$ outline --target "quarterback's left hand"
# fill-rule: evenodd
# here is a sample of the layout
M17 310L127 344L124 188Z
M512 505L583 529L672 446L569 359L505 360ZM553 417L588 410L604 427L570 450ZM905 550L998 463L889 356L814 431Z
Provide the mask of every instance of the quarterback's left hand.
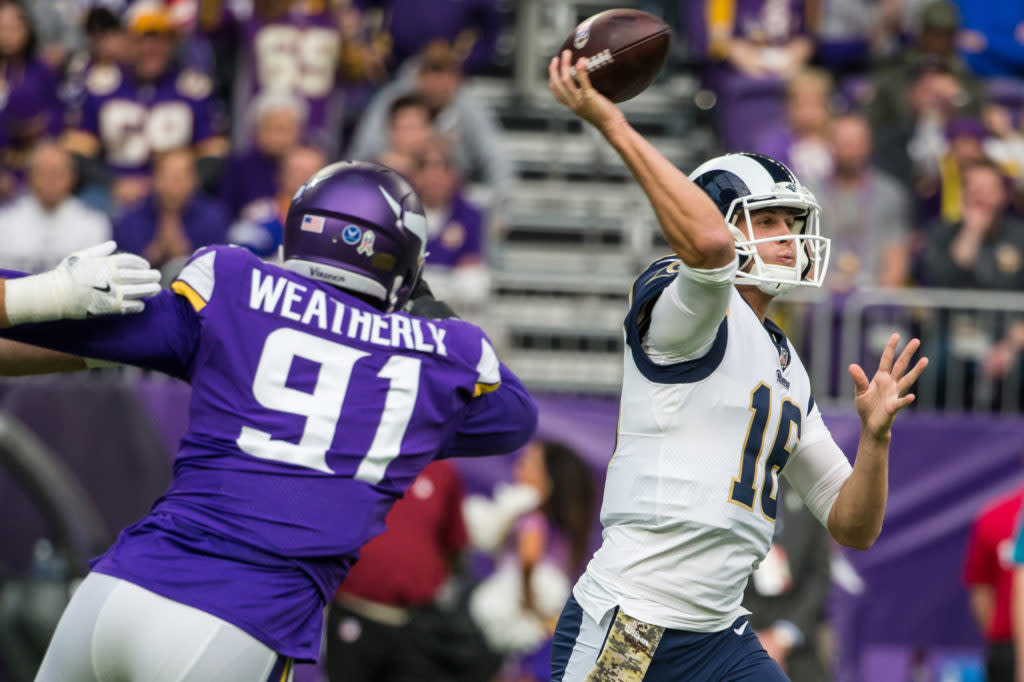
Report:
M137 313L145 309L141 299L155 295L160 291L160 273L152 268L146 260L136 255L124 253L114 253L117 247L114 241L107 242L72 253L53 270L33 276L6 280L4 298L6 314L10 324L50 321L60 319L79 319L96 315Z
M913 338L894 362L900 335L892 334L881 357L878 370L869 382L863 369L857 364L849 365L849 371L856 387L856 409L861 420L863 432L876 439L888 439L891 426L897 413L915 400L915 394L905 392L918 380L929 361L924 356L907 372L910 361L920 345L919 339Z

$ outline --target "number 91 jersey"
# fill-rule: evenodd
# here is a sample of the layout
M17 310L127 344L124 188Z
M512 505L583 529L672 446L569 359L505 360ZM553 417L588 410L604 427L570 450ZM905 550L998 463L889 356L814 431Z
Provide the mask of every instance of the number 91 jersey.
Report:
M604 528L602 545L573 592L579 602L596 619L609 607L619 605L629 615L652 624L689 631L708 632L724 630L742 613L741 600L748 576L768 551L775 526L779 477L807 445L831 437L813 401L807 373L778 326L761 321L733 286L729 307L709 351L703 357L668 365L654 364L642 347L653 304L680 271L678 258L658 260L635 283L625 324L626 347L617 444L607 474L601 517Z
M243 248L218 246L197 251L173 285L177 305L199 322L198 343L180 344L168 337L168 346L194 348L188 379L192 385L188 428L175 459L173 483L145 520L127 529L94 568L211 613L240 626L284 655L315 660L319 648L322 611L366 541L383 531L386 512L428 463L439 455L479 396L499 387L500 364L482 330L459 319L427 320L400 313L385 314L335 287L303 277L259 260Z

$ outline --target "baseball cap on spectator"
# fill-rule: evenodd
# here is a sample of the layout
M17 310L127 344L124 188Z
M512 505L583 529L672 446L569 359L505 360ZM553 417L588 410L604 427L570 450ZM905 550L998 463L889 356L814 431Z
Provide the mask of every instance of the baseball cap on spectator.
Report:
M960 18L957 8L951 3L946 0L933 0L922 7L919 14L919 24L920 30L934 29L932 30L955 31L960 28Z
M988 136L988 132L983 123L978 119L967 117L955 118L947 124L945 131L946 140L952 140L957 138L966 137L972 138L980 142L985 140Z
M127 27L133 33L142 35L149 34L164 34L175 33L177 29L169 11L162 2L144 1L136 4L129 11L127 17Z

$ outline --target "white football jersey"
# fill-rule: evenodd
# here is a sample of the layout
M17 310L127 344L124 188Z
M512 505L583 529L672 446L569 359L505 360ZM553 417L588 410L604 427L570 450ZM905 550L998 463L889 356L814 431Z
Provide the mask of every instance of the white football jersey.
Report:
M608 468L602 509L603 541L573 593L579 603L595 619L617 604L630 616L655 625L697 632L721 631L746 612L740 605L747 578L768 551L774 531L779 477L805 446L832 438L815 407L806 370L779 328L770 321L762 323L733 285L728 310L707 353L696 359L666 365L653 362L643 348L653 303L684 267L675 256L657 261L635 282L625 326L626 346L617 443Z

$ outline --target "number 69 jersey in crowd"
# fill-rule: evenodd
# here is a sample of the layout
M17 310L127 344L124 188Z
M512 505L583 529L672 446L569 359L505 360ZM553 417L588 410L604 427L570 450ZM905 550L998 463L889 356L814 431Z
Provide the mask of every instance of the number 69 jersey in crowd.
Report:
M602 544L573 591L577 601L595 621L617 604L627 614L646 623L693 632L721 632L746 612L740 604L748 576L769 550L777 508L778 477L799 465L805 447L831 438L812 399L808 375L780 329L768 320L763 324L731 283L735 268L726 272L720 281L731 288L729 303L712 345L704 356L667 365L654 363L643 347L654 303L685 267L676 257L656 261L634 284L625 324L626 350L617 444L607 472L601 519L604 528ZM837 447L838 460L827 465L850 467Z
M110 550L92 568L232 622L282 655L309 660L318 658L323 608L339 586L362 545L383 530L385 514L425 466L440 455L490 454L515 450L533 434L537 408L516 378L501 365L482 330L459 319L428 320L400 312L385 314L341 290L262 262L242 248L217 246L197 251L170 290L148 300L140 315L34 325L4 330L6 336L85 355L150 367L188 380L192 386L188 428L175 459L173 483L143 520L125 529Z

